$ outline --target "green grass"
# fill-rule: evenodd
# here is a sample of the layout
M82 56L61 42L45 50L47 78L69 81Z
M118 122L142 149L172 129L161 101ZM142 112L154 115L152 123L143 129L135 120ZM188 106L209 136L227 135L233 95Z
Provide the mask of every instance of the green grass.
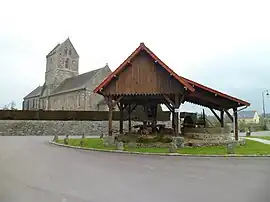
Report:
M248 138L258 138L268 140L270 140L270 136L251 136Z
M250 140L246 140L246 145L242 146L238 146L235 150L236 154L242 154L253 155L251 154L263 155L270 154L270 145L265 144ZM190 148L186 147L178 150L178 153L185 154L194 154L215 155L222 155L226 154L226 147L224 146L213 146L211 147L204 147ZM85 147L90 148L100 149L115 150L115 147L105 147L103 144L103 140L101 139L90 138L86 138L85 143ZM168 148L127 148L126 146L125 151L141 152L156 153L168 153ZM69 145L78 146L80 145L80 140L82 139L69 139ZM58 143L62 143L63 145L64 141L63 140L59 140Z

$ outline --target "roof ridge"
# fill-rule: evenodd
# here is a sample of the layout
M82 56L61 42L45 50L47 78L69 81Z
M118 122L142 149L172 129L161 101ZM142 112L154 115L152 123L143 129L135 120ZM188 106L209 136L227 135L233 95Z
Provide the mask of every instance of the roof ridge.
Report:
M101 88L105 87L113 78L114 76L122 71L130 61L132 59L138 54L142 51L144 51L151 57L156 61L170 74L179 82L184 85L184 87L192 92L196 91L195 90L187 81L178 75L170 68L159 58L147 47L145 45L142 41L139 46L126 58L122 64L117 68L102 82L97 86L94 90L95 93L99 92Z

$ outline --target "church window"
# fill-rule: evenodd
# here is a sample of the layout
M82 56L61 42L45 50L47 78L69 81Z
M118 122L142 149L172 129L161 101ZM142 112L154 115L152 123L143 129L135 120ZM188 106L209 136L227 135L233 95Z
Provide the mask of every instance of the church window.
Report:
M65 47L64 52L65 55L67 55L67 47Z
M65 61L65 68L68 68L69 59L68 57Z
M69 54L71 57L72 53L72 50L70 48L69 50Z

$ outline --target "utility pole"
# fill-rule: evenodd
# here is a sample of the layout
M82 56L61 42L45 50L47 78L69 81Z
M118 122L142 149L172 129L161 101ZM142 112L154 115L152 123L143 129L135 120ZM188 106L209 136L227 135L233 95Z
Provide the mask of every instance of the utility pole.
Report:
M265 120L266 116L265 109L264 94L266 92L267 97L269 95L268 90L264 90L262 93L262 97L263 111L263 123L265 128L266 128L266 124Z

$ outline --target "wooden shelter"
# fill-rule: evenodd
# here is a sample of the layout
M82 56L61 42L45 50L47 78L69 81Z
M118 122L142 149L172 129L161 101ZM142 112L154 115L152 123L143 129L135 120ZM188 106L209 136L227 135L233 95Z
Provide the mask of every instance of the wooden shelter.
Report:
M165 104L172 113L173 115L172 127L175 132L175 135L179 135L179 120L178 110L181 104L185 102L188 102L207 107L211 110L221 123L222 128L224 125L224 113L226 113L235 124L235 138L238 139L237 109L240 107L246 107L250 105L248 102L238 99L215 90L178 75L163 62L142 42L137 49L113 72L98 86L94 90L94 92L103 95L109 107L109 135L112 135L112 110L117 104L121 113L125 108L130 114L137 105L143 105L150 118L152 117L153 125L155 125L155 120L158 104ZM123 133L123 117L120 121L120 133ZM229 114L229 109L233 109L233 115ZM131 130L131 123L129 118L129 130ZM219 115L213 110L218 110L221 114Z

